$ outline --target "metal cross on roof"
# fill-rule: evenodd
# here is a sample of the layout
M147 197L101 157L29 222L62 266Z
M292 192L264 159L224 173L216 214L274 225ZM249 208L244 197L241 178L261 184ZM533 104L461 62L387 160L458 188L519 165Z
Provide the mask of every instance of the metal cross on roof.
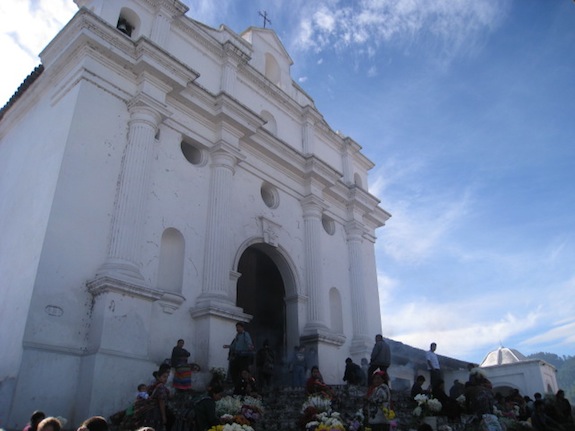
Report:
M263 19L263 28L266 28L266 23L267 23L271 24L271 20L268 18L267 11L264 10L263 13L260 11L258 12L259 14Z

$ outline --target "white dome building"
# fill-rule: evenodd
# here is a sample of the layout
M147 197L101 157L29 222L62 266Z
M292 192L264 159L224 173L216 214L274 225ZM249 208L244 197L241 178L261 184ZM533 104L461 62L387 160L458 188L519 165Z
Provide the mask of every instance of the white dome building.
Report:
M526 395L533 397L534 392L547 393L555 393L558 389L555 367L540 359L529 359L519 351L501 346L501 347L487 354L479 367L483 373L493 383L493 389L495 393L499 392L506 396L513 389L518 389L522 395Z

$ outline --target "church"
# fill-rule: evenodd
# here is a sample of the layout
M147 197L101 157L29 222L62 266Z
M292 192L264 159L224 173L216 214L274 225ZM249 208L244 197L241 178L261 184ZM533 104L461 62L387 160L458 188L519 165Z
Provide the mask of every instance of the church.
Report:
M370 355L374 337L381 329L374 247L375 233L390 216L368 190L368 172L374 166L354 140L330 128L309 94L290 77L291 58L274 31L251 27L239 35L223 25L215 30L193 19L194 12L178 0L75 0L80 10L40 54L41 63L0 111L0 240L1 310L0 413L5 428L22 428L35 408L68 418L72 425L93 414L107 415L127 406L138 383L147 382L180 338L184 339L192 360L204 369L227 366L227 351L221 347L234 337L236 322L244 322L258 348L266 341L284 361L297 345L304 345L328 383L340 383L346 356L358 361Z

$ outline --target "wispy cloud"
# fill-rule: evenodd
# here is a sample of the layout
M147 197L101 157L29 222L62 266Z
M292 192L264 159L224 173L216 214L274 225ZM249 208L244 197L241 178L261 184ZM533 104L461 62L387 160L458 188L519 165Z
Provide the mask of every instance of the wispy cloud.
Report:
M444 354L462 359L477 357L477 351L486 353L500 344L505 345L507 341L534 328L543 319L540 309L524 310L516 312L505 312L499 315L494 309L513 300L513 294L504 291L485 295L472 295L459 301L438 302L434 299L422 297L408 303L403 303L399 306L393 306L394 298L389 298L390 303L384 304L382 311L383 329L387 336L416 347L427 348L432 341L438 342ZM397 285L397 294L401 294L401 285ZM379 279L386 279L381 274ZM492 310L492 315L485 311Z
M367 45L377 47L382 43L391 41L406 46L430 36L438 45L440 51L447 56L452 56L465 50L466 52L481 39L481 34L498 26L509 8L510 0L476 0L472 2L464 0L437 0L433 1L393 0L384 2L375 0L365 0L351 3L335 0L324 0L309 3L307 8L302 10L300 23L294 45L303 50L321 51L330 47L341 49L348 47Z
M382 232L378 247L388 256L395 260L405 263L417 263L425 259L428 255L439 252L435 248L440 244L445 247L444 241L448 238L452 230L457 228L468 213L473 202L471 188L463 189L458 188L438 190L432 194L420 193L417 183L412 183L410 190L403 188L404 192L400 195L391 195L388 199L384 199L383 206L392 213L392 217L387 223L387 227ZM370 190L380 196L386 196L385 189L394 183L399 182L416 172L417 168L413 167L406 168L398 167L392 162L386 179L383 170L377 173L374 183Z
M16 1L0 2L0 51L5 59L9 59L10 67L0 67L0 79L3 84L0 90L0 106L4 103L15 91L25 78L40 62L38 55L41 51L78 9L72 1L66 0L55 0L50 2L28 1Z

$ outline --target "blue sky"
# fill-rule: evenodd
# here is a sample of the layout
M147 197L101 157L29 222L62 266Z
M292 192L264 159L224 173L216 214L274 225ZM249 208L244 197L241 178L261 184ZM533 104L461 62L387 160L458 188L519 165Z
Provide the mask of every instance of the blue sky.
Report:
M266 10L275 30L293 59L292 77L308 92L332 128L355 139L376 164L370 176L370 191L381 199L381 206L394 215L378 233L376 254L384 336L427 350L432 340L438 342L438 353L479 363L489 351L503 345L528 354L540 351L575 356L575 48L575 3L571 0L272 0L188 0L188 16L215 27L223 23L235 31L263 24L258 12ZM11 59L11 66L0 69L0 104L4 103L38 62L37 55L78 8L71 0L13 0L0 3L0 52Z

